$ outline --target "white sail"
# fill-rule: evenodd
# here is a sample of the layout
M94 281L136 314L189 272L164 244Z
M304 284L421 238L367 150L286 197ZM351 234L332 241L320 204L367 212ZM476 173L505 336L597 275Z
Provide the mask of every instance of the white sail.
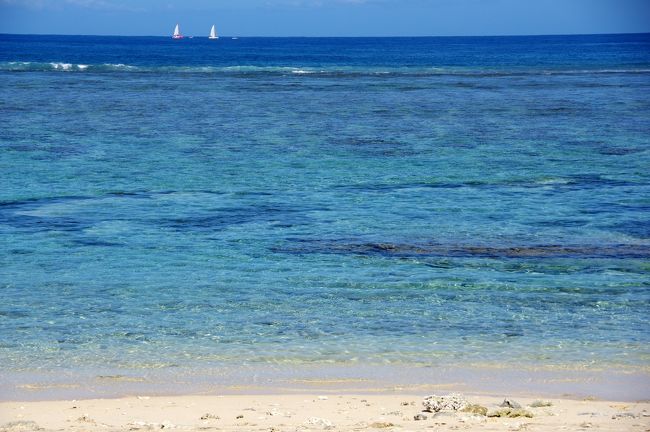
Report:
M209 39L218 39L218 37L216 33L215 26L216 25L212 25L209 37Z
M179 25L180 24L176 24L172 38L176 39L180 39L183 38L183 37L180 32Z

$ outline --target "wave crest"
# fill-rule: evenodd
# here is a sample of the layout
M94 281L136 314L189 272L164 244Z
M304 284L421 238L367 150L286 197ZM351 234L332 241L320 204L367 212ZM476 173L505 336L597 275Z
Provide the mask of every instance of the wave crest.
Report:
M318 68L308 67L236 65L232 66L137 66L120 63L80 64L61 62L36 62L13 61L9 62L0 62L0 72L31 72L106 73L128 72L135 73L171 73L239 75L259 75L266 74L289 75L330 76L442 76L489 77L525 76L538 75L582 75L605 74L650 74L650 69L643 68L633 69L559 69L555 70L535 69L484 69L429 67L331 66Z

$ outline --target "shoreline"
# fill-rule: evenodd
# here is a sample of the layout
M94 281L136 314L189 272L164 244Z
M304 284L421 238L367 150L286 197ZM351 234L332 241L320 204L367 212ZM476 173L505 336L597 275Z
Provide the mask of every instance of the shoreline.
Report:
M460 366L368 365L224 365L208 367L127 370L123 369L75 369L23 372L0 372L0 402L23 401L29 402L79 399L120 398L132 396L173 397L189 395L231 395L308 394L316 392L326 394L380 394L457 392L484 395L504 394L509 396L611 400L630 402L650 400L650 372L645 370L569 369Z

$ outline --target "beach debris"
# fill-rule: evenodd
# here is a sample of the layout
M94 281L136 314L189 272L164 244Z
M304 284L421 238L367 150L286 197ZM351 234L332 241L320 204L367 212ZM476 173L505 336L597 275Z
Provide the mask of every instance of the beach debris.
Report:
M549 407L553 405L554 404L550 401L540 400L534 400L529 406L533 408Z
M388 422L375 422L371 424L370 423L370 427L379 429L392 427L396 426L392 423Z
M534 414L524 409L518 408L503 408L498 410L487 413L487 417L515 418L519 417L523 417L532 418Z
M403 401L402 403L401 401L401 406L415 406L415 402L413 401Z
M137 399L142 400L148 400L151 398L148 396L137 396Z
M611 416L613 417L610 418L615 419L634 418L636 418L636 416L634 413L628 412L624 412L626 413L617 413Z
M383 415L392 416L402 416L403 413L400 411L396 410L396 411L385 412L381 414Z
M202 420L206 420L211 419L218 420L221 418L217 415L215 415L210 413L206 413L199 418Z
M424 411L432 412L449 411L457 411L468 405L467 400L462 395L455 393L443 396L431 395L425 398L422 403L425 408Z
M427 420L428 416L422 413L420 413L416 415L415 414L414 419L416 421Z
M33 421L13 421L15 422L10 422L0 426L0 432L23 432L42 431L44 428L39 427L37 423Z
M585 429L594 427L593 426L593 424L589 422L584 422L580 424L579 427Z
M237 415L236 418L237 419L243 419L244 417L244 415L240 414L241 415Z
M331 421L330 421L326 419L315 417L310 417L306 422L307 424L312 425L319 426L325 429L333 429L334 427Z
M95 421L91 418L90 418L88 414L83 414L81 417L77 418L77 422L95 423Z
M127 423L130 427L129 430L138 430L143 429L149 431L159 429L171 429L175 427L172 423L166 420L161 423L153 423L141 421L136 421L132 423Z
M133 431L134 430L139 430L146 427L147 428L151 430L152 429L151 424L141 421L136 421L128 423L127 422L127 426L129 426L129 430Z
M511 399L507 398L506 397L502 403L501 403L500 407L511 408L517 409L522 408L521 404Z
M318 399L321 400L328 400L328 397L326 396L318 396Z
M462 413L463 412L481 416L486 416L488 411L489 410L485 407L477 404L470 404L461 409Z

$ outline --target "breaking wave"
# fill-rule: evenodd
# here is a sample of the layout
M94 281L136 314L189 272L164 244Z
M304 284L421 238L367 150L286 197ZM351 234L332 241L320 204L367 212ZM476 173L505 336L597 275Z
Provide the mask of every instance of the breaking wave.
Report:
M333 76L444 76L493 77L544 75L583 75L606 74L650 74L650 68L622 69L577 69L567 70L559 69L555 70L533 69L478 69L443 67L390 67L372 66L368 67L358 66L299 67L285 66L255 66L251 65L229 66L206 66L132 65L120 63L81 64L62 62L33 62L11 61L9 62L0 62L0 72L56 72L79 73L146 73L238 75L261 75L265 74L288 75Z

